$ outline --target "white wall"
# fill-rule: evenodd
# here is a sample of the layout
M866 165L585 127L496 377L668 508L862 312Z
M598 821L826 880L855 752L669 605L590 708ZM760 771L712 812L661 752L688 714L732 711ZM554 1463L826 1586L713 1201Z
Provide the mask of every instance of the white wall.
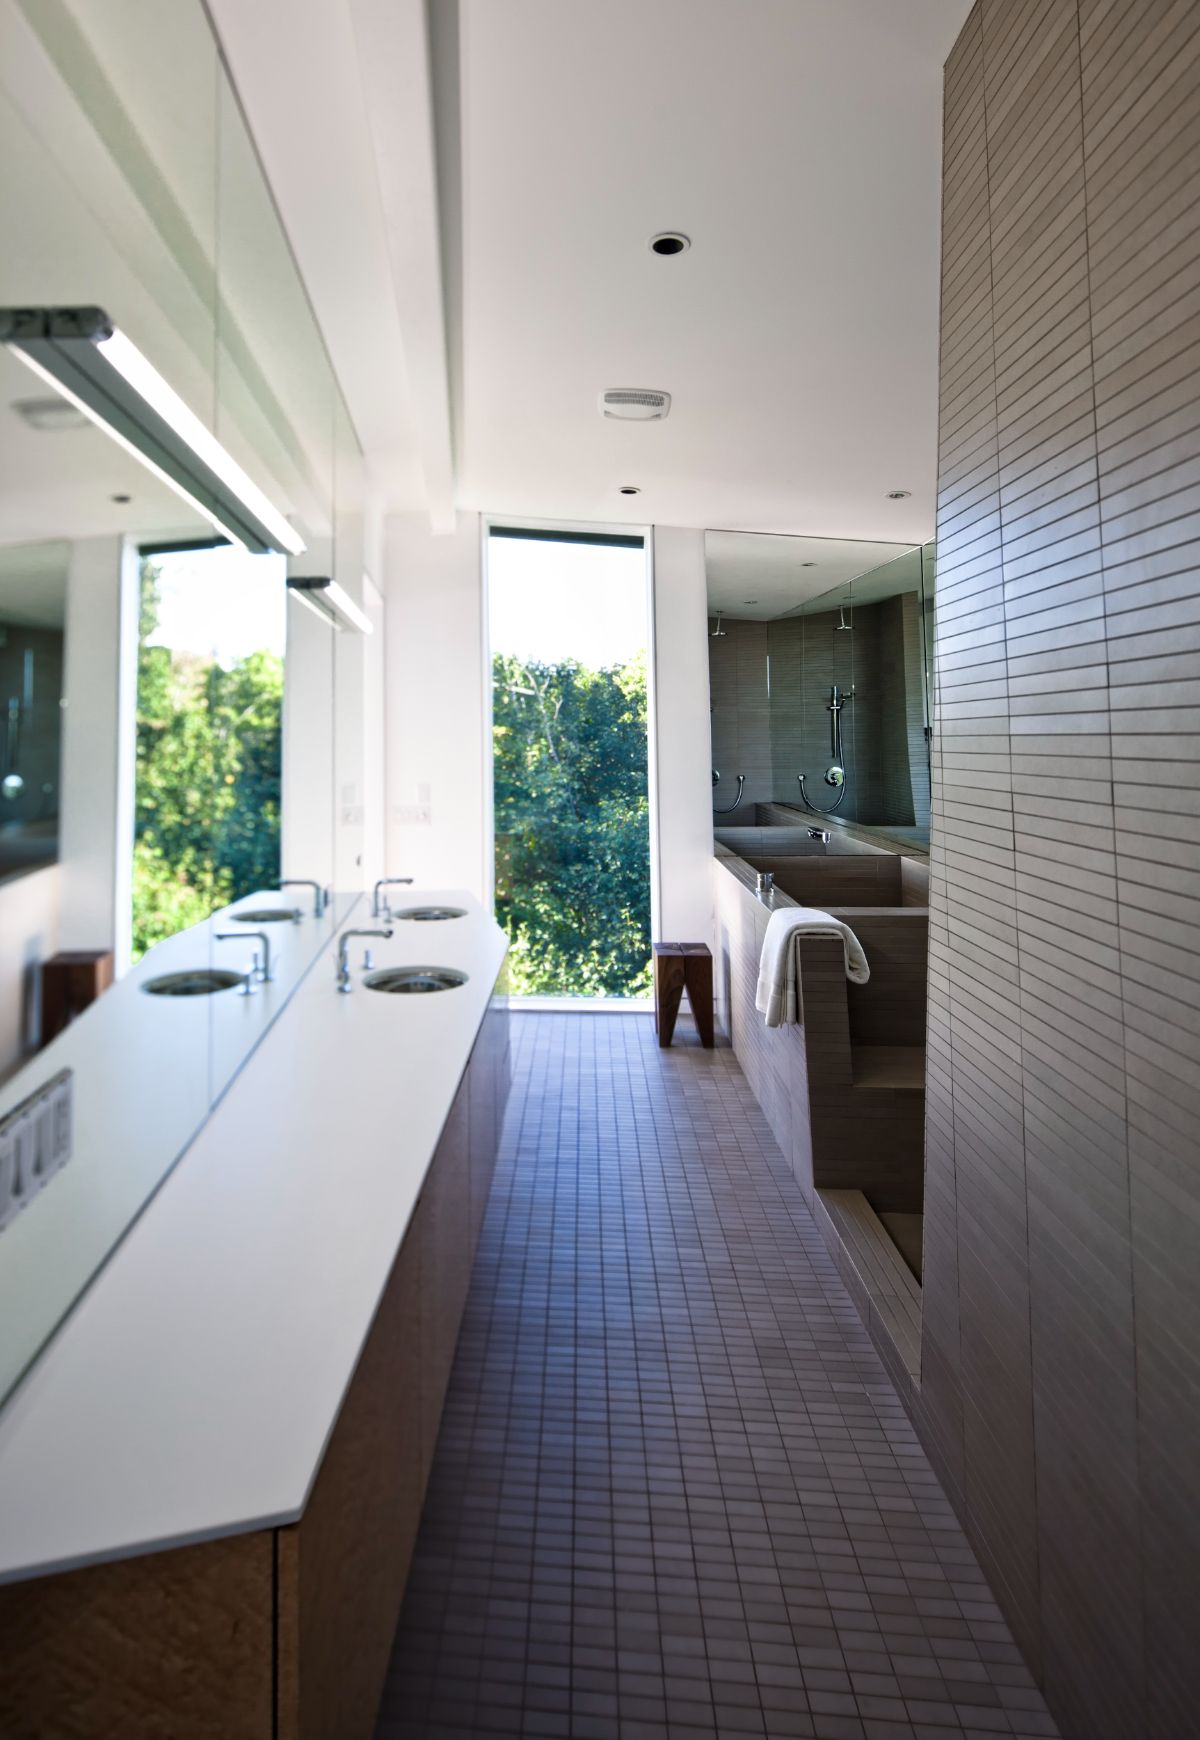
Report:
M0 886L0 1076L40 1037L40 964L60 949L114 950L118 973L129 964L136 715L136 666L139 588L137 547L118 535L76 540L72 546L66 585L64 692L66 700L62 724L59 863Z
M67 704L63 719L60 846L62 911L58 946L64 949L115 949L118 973L128 965L132 860L138 606L138 561L136 549L119 536L79 540L73 546L67 586L64 689Z
M335 539L312 539L304 555L289 562L289 572L298 574L331 573L371 619L375 633L337 632L329 621L289 595L283 720L282 862L286 876L310 877L343 891L361 891L384 872L384 613L382 597L369 576L383 567L382 524L373 490L367 491L363 504L338 516Z
M711 760L704 532L688 528L655 527L652 534L654 587L653 705L655 724L654 797L658 838L658 936L661 940L714 942L711 795Z
M454 533L434 536L424 513L392 516L386 524L387 774L387 874L413 876L421 886L462 886L483 899L487 892L486 817L491 794L486 790L484 615L479 515L458 513Z
M362 713L364 726L362 757L362 782L364 797L361 885L366 888L386 872L386 714L385 693L386 611L383 595L368 576L364 581L362 604L374 630L364 645Z
M282 726L281 864L284 877L312 879L329 886L334 880L335 701L334 686L336 632L331 622L289 593ZM327 540L312 539L305 556L289 560L289 572L304 574L327 572L332 550Z

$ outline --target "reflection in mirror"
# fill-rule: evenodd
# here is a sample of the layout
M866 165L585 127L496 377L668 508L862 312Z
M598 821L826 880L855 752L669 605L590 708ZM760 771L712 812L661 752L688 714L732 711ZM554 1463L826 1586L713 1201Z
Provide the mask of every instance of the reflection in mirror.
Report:
M60 797L60 761L66 592L69 546L61 540L37 544L0 547L0 880L21 872L51 864L57 859Z
M932 596L932 550L913 546L730 532L706 533L714 825L718 827L825 825L829 820L911 843L928 842L930 798L927 648Z
M216 427L221 440L287 511L304 538L304 551L287 557L286 578L291 581L332 576L335 510L337 388L309 302L297 272L236 94L222 69L218 92L218 230L220 277L217 316ZM335 881L335 826L333 736L336 633L327 615L293 589L284 602L285 670L281 731L280 863L282 876L331 888ZM314 890L297 886L287 889L287 899L311 911Z
M130 973L139 542L210 537L211 520L143 463L129 427L118 443L87 415L85 392L65 389L66 358L35 351L48 309L100 308L209 429L213 412L215 45L194 10L175 4L153 9L106 2L95 9L25 8L26 31L9 33L0 78L0 224L6 239L0 271L0 332L26 343L0 343L0 572L23 572L22 616L53 614L62 639L58 744L38 746L55 770L35 777L57 787L57 828L50 859L0 880L0 1391L7 1391L205 1117L209 1105L208 1022L199 997L179 998L168 1022L140 990L139 979L192 964L153 952ZM178 80L146 78L145 56L169 36ZM15 750L18 776L31 746L22 686L4 684L21 702ZM122 87L137 95L137 125L115 95ZM49 702L34 658L33 708ZM22 560L31 549L49 558L40 566Z
M133 868L132 959L136 961L157 942L256 892L275 889L280 877L281 765L285 627L285 561L280 554L253 555L224 543L142 547L140 552L135 825Z
M357 896L323 897L334 877L334 627L288 600L288 575L334 575L335 472L347 479L346 525L354 524L357 442L339 411L331 368L200 0L99 0L95 8L30 7L0 70L0 223L7 243L0 261L0 1400L183 1151ZM338 561L361 591L362 551Z

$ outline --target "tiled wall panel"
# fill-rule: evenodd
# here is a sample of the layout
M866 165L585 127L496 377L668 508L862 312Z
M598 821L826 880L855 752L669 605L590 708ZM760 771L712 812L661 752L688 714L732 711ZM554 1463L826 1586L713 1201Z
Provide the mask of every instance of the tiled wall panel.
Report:
M742 804L731 820L752 817L755 804L801 803L797 774L804 771L814 803L830 795L822 780L831 758L830 685L855 692L842 713L842 740L847 779L840 817L905 826L928 823L929 800L924 733L923 671L918 596L916 591L855 608L853 633L839 632L837 611L762 622L725 616L719 636L710 617L709 654L712 754L722 779L712 795L717 809L733 804L738 773L746 775Z
M1092 1740L1193 1734L1200 1697L1193 1633L1200 1545L1195 1446L1200 1440L1200 1162L1200 206L1200 8L1186 0L979 0L946 66L937 638L922 1386L916 1409L1066 1734Z

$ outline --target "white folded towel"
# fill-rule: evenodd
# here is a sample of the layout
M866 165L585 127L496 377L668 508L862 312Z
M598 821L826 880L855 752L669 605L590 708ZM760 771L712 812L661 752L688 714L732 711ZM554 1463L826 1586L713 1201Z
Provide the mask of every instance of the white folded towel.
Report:
M801 907L785 907L772 910L763 943L756 994L756 1009L764 1015L767 1027L798 1023L800 1016L798 991L799 969L797 951L799 937L803 935L837 936L843 940L846 977L854 983L865 984L869 978L869 967L862 946L850 927L827 912Z

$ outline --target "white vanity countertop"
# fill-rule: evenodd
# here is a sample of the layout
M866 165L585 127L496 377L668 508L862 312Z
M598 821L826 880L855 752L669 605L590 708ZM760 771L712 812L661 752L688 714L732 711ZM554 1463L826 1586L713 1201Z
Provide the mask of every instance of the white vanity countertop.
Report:
M437 924L396 922L392 940L372 939L376 968L411 963L459 968L468 984L439 994L413 997L374 994L359 983L362 941L353 941L354 994L337 994L331 942L182 1159L0 1414L0 1582L296 1520L300 1515L492 994L507 946L503 934L475 899L459 891L404 890L404 905L443 903L466 907L467 917ZM361 904L350 922L370 926Z
M286 911L295 904L279 893L259 892L158 944L0 1088L0 1116L63 1070L72 1072L74 1155L7 1225L0 1242L0 1400L9 1391L178 1159L348 914L367 909L362 896L339 895L324 916L314 918L306 898L299 923L268 924L273 978L246 998L234 991L212 996L162 998L144 995L143 987L159 975L217 965L245 972L256 944L252 926L239 923L237 913L267 907ZM217 942L223 930L235 940Z

